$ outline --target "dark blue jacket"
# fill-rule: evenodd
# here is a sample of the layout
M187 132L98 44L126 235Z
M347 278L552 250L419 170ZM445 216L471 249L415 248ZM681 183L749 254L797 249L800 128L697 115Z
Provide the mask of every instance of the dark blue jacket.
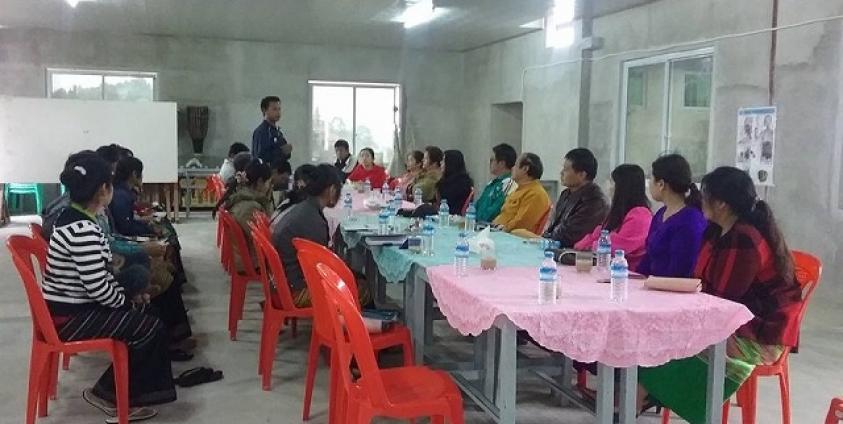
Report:
M280 158L285 159L289 159L290 155L285 155L281 150L281 146L288 143L281 131L275 126L264 120L254 131L252 137L252 156L262 159L266 164L270 164L276 159Z
M126 182L114 183L114 189L113 198L109 208L113 217L114 223L114 232L126 236L143 236L155 234L148 224L134 218L134 206L137 200L137 195Z

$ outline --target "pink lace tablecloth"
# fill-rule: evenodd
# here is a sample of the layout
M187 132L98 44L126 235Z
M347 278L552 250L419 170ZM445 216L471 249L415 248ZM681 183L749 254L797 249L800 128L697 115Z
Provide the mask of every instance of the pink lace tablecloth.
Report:
M452 265L427 268L429 284L441 310L451 326L464 334L477 335L491 327L498 316L505 316L519 328L527 331L540 345L582 362L599 362L613 367L656 366L670 361L695 355L711 345L725 340L753 316L744 305L704 294L686 294L652 291L643 287L641 280L630 280L628 301L620 305L609 301L609 285L598 283L592 274L578 274L573 267L559 267L563 290L561 298L553 305L538 305L538 268L501 268L491 272L470 268L468 277L456 278Z

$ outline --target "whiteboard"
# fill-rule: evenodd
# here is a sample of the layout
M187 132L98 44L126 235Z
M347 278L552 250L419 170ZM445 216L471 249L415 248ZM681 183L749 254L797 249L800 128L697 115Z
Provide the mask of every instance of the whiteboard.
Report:
M151 183L171 183L177 181L178 154L177 137L177 115L176 102L137 102L32 98L0 96L0 183L57 183L64 164L70 154L85 149L95 150L99 146L114 143L127 147L144 163L144 181Z

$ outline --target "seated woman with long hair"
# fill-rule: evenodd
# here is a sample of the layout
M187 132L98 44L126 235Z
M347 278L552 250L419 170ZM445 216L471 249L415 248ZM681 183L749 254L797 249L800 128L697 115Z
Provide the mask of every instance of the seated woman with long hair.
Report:
M400 190L401 193L404 198L411 199L413 194L411 188L415 181L422 171L422 166L424 155L421 151L416 150L409 153L406 158L405 163L406 172L402 175L391 182L391 188Z
M436 201L437 205L441 200L447 200L451 215L461 215L463 206L470 195L473 185L473 181L467 171L463 155L459 150L448 150L444 152L442 177L436 184Z
M791 255L767 203L758 199L753 181L746 172L732 167L720 167L702 179L703 212L710 223L704 234L703 246L693 276L702 279L703 292L746 305L755 318L738 329L727 341L726 373L724 399L728 399L750 375L757 365L774 363L780 356L785 346L796 346L798 314L801 301L801 289L795 278ZM644 394L668 407L691 424L703 423L705 419L707 359L701 354L695 357L673 361L655 368L640 368L639 381L642 387L640 402L644 403Z
M371 187L375 189L381 189L387 178L386 169L374 163L375 155L373 149L366 147L361 150L358 159L358 163L352 172L347 176L347 180L357 183L365 182L367 180L371 183Z
M631 269L635 269L646 252L645 245L652 217L649 207L649 201L645 192L645 173L638 165L628 164L623 164L614 169L611 174L612 186L612 199L610 211L603 224L577 242L573 247L577 250L591 251L598 240L603 230L609 230L612 251L619 250L624 250Z
M422 202L431 203L435 201L437 192L436 187L437 183L442 177L442 171L443 151L439 148L435 146L427 146L424 150L422 164L422 171L417 177L414 183L408 187L409 195L407 200L413 200L416 189L420 190L422 194Z
M94 154L77 157L61 174L61 183L68 189L71 204L57 219L49 243L48 258L42 291L61 340L68 342L102 338L111 338L125 342L129 351L129 401L132 408L131 415L135 420L151 418L158 413L154 410L145 406L175 401L176 397L167 345L168 339L164 321L150 314L148 300L138 293L130 293L119 284L112 272L112 255L106 238L95 217L111 202L113 194L112 169L106 161ZM83 393L84 400L113 417L116 413L113 369L109 367L92 388Z

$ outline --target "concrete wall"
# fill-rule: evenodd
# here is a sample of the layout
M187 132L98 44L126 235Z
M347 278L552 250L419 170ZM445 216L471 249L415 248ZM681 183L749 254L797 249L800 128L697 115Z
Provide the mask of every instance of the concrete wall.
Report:
M735 163L736 114L739 107L767 105L771 34L765 33L711 42L694 42L728 34L734 34L770 27L772 0L660 0L595 19L594 34L604 40L603 48L594 52L589 109L589 137L585 145L594 151L601 163L599 177L602 182L618 161L621 79L623 62L666 53L709 47L714 49L713 103L709 128L701 128L700 117L688 116L688 127L710 132L709 168ZM841 23L837 20L779 32L774 102L779 108L775 177L776 186L760 192L770 200L792 247L818 253L826 264L825 290L843 291L843 285L835 277L843 272L843 250L839 247L843 234L843 174L840 170L843 130L843 89L841 85ZM544 49L543 33L535 33L466 53L465 146L487 146L496 136L489 133L489 104L499 101L524 101L524 149L541 153L551 174L558 170L559 156L576 144L579 72L579 66L564 60L578 55L577 51ZM781 0L779 22L782 26L817 18L843 14L843 2L818 0ZM475 174L485 175L485 155L479 155L470 163Z
M461 117L453 111L459 109L463 70L462 54L291 44L88 33L62 33L53 31L0 29L0 95L43 97L46 93L45 68L68 68L145 71L158 72L158 99L186 105L207 105L211 107L210 127L204 150L211 163L216 164L233 141L251 142L251 132L261 119L258 100L265 95L276 94L283 98L283 115L281 123L288 139L295 144L293 161L298 164L310 157L307 148L310 113L308 79L401 83L406 101L407 125L417 145L436 144L448 147L456 145L461 133ZM182 127L180 134L181 164L192 151L186 132ZM49 112L45 110L45 120L49 121Z

